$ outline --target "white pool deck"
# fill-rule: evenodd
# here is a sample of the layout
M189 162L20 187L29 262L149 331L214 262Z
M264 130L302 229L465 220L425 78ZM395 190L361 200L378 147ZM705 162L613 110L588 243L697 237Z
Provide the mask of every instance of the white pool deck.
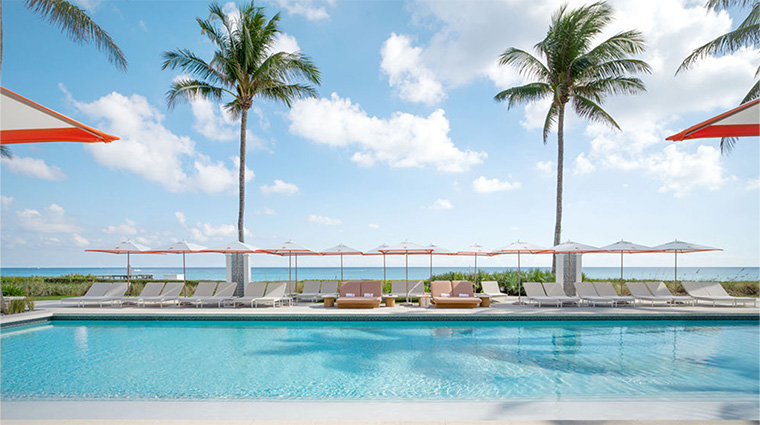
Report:
M141 424L248 424L252 425L321 424L419 424L454 425L479 424L486 425L509 424L647 424L705 424L718 422L728 424L760 424L760 400L751 396L744 399L720 400L573 400L487 402L431 401L398 402L384 401L131 401L5 401L0 404L0 421L1 425L74 424L134 425ZM77 319L176 320L482 320L524 320L707 319L760 319L760 307L638 305L634 307L536 307L513 304L514 298L487 308L467 309L420 308L416 304L372 309L348 309L326 308L321 304L297 304L291 307L229 308L159 307L78 307L63 305L57 301L39 301L36 311L0 317L0 325L6 328L34 321Z

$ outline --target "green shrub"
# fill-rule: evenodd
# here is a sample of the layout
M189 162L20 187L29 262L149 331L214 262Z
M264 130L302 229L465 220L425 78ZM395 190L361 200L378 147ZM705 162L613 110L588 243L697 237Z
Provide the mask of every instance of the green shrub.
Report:
M2 288L2 295L5 296L25 296L24 290L14 285L3 285Z
M483 281L496 281L502 291L510 295L518 295L518 275L516 270L509 270L490 273L479 269L477 275L473 273L453 272L449 272L432 276L432 280L464 280L474 282L476 293L482 290L480 283ZM538 269L520 270L521 282L550 282L555 280L555 276L551 272ZM429 291L429 281L426 281L426 290Z

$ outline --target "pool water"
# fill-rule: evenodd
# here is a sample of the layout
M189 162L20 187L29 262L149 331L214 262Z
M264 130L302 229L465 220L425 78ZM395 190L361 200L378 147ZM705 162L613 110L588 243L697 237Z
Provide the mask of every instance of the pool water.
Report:
M553 400L597 398L748 398L757 399L760 389L759 349L760 329L757 322L736 321L482 322L342 322L56 321L46 324L3 330L1 340L0 396L3 400L100 399L135 400L241 399L246 400L302 399L372 400L500 400L506 399Z

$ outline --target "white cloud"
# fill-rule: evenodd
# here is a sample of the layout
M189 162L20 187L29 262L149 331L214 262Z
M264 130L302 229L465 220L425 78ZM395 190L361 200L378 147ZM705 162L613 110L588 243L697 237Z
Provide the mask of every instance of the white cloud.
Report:
M15 198L3 195L0 195L0 205L4 208L8 208L14 202Z
M5 168L11 172L42 179L54 181L66 180L67 176L59 167L47 165L44 160L36 158L15 156L12 158L2 158L2 163Z
M760 189L760 178L756 178L747 181L747 189L750 190L755 190Z
M338 225L343 224L341 220L325 216L317 215L308 215L308 222L326 225Z
M104 233L111 234L117 234L121 236L133 235L137 234L137 228L134 221L129 219L130 218L125 218L124 223L108 226L102 230Z
M215 103L205 98L197 97L189 101L195 121L193 125L193 129L211 140L220 141L224 141L235 140L239 135L239 130L235 125L235 118L230 116L225 110L222 104Z
M182 212L175 212L175 216L180 224L184 226L186 225L187 221L186 215Z
M295 37L290 35L286 33L281 32L276 35L270 49L270 53L277 53L281 52L292 53L297 53L301 51L301 49Z
M380 228L380 225L375 223L370 223L368 226L369 228L376 229Z
M436 78L432 71L423 64L421 56L423 50L419 47L413 47L411 39L407 36L392 33L381 48L381 68L388 77L390 86L396 89L398 95L401 99L411 102L423 103L431 105L439 102L445 98L445 94L442 85Z
M101 4L103 0L73 0L73 3L85 10L91 13L92 12Z
M584 153L580 153L575 160L575 165L573 170L573 174L578 175L583 175L591 173L595 169L594 165L589 160Z
M75 245L79 247L84 247L89 245L89 241L85 238L78 234L74 233L73 235L72 233L72 238Z
M290 15L300 15L311 21L319 21L329 19L329 14L324 6L333 6L336 1L330 0L322 1L318 0L275 0L279 7L287 10Z
M24 239L14 235L10 234L7 232L3 232L0 236L0 240L1 240L4 248L9 249L15 248L21 245L27 245L27 241Z
M556 176L556 164L552 161L540 161L536 163L536 167L540 172L546 176Z
M139 20L139 26L143 31L148 32L148 30L147 26L143 20Z
M437 199L432 205L425 207L425 208L433 210L445 210L452 209L453 207L452 203L448 200L442 199Z
M389 119L368 116L358 104L353 104L350 99L342 99L334 92L330 98L305 99L295 102L288 115L291 121L290 132L320 144L348 148L355 145L360 151L353 153L352 160L361 166L371 166L377 162L386 163L393 167L422 167L426 165L432 165L445 172L462 172L467 170L473 165L481 163L488 155L484 152L464 151L457 148L449 137L449 122L443 109L436 110L426 118L396 111Z
M73 220L66 217L64 209L60 206L56 204L50 204L43 212L33 209L26 209L22 211L17 211L16 214L20 225L23 229L43 233L72 233L81 232L82 230Z
M224 239L228 239L237 235L237 227L230 224L225 224L215 225L199 221L193 226L188 225L185 213L177 211L179 212L175 212L175 216L180 224L192 235L193 239L198 241L203 242L213 239L219 240ZM246 235L251 235L247 228L243 230Z
M272 185L261 185L260 188L263 194L267 195L274 194L281 194L290 196L298 192L299 190L298 186L294 184L285 182L281 180L277 179Z
M675 145L669 145L664 149L662 154L651 158L651 163L647 167L648 172L661 178L664 183L659 189L660 192L674 192L675 197L684 197L692 190L698 188L714 191L720 188L735 177L727 177L720 160L720 150L710 146L699 146L694 154L689 154L679 150Z
M521 182L513 182L505 181L503 182L496 178L488 179L484 176L481 176L473 181L472 185L475 192L484 194L502 191L507 191L517 189L521 187Z
M275 215L277 214L276 211L269 208L263 208L265 209L261 210L254 211L254 214L259 215Z

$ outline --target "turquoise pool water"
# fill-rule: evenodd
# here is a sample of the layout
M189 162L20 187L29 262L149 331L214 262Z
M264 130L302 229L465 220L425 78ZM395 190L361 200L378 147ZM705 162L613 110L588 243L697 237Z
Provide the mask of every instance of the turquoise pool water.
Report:
M468 400L618 398L654 397L662 400L685 397L757 399L760 392L759 348L760 330L756 322L664 322L660 321L572 322L216 322L55 321L50 324L11 329L2 332L0 393L3 400L36 399L109 399L132 400L243 399L437 400L448 399Z

